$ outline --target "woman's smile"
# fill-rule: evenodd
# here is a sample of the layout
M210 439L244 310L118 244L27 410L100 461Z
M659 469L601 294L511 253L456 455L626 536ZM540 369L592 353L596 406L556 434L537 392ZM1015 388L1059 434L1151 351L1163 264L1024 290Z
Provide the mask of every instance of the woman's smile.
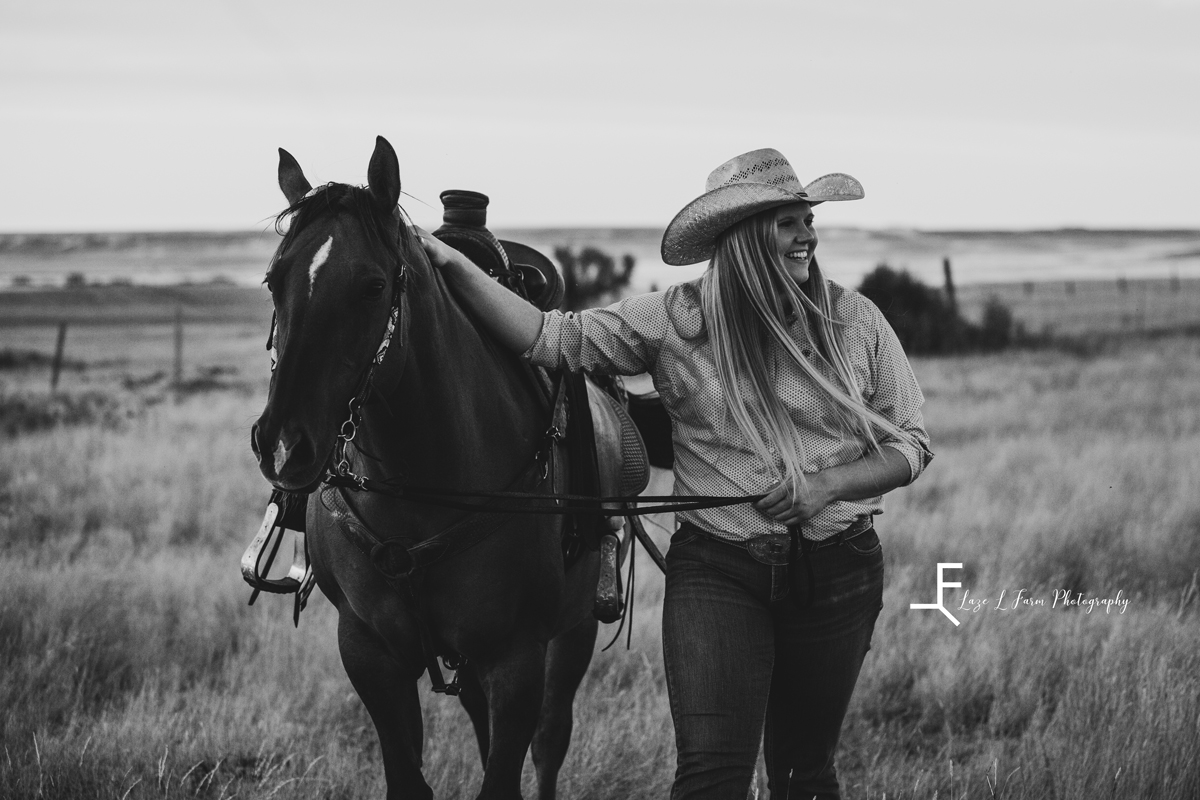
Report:
M813 219L810 203L802 201L777 208L775 217L777 253L789 274L798 283L805 283L809 278L809 270L813 253L817 244L817 236L812 227Z

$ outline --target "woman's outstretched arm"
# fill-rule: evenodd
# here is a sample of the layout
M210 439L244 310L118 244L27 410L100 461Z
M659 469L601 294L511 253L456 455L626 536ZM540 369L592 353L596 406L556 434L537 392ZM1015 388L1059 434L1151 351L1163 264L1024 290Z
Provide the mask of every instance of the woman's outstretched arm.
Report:
M516 294L503 287L461 253L445 244L420 228L416 228L422 244L433 266L438 269L455 295L502 345L518 353L526 352L537 339L542 327L543 315L537 308Z

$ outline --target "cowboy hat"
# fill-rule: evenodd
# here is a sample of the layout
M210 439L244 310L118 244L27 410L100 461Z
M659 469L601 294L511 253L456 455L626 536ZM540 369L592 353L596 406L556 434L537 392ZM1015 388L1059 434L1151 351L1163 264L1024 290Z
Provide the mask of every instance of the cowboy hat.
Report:
M726 162L708 175L705 193L684 207L667 226L661 245L662 260L669 265L688 265L710 259L714 252L717 238L732 225L766 209L802 201L815 205L821 202L855 200L865 197L863 189L857 179L842 173L833 173L820 177L806 186L800 182L789 162L779 151L768 148L748 152Z

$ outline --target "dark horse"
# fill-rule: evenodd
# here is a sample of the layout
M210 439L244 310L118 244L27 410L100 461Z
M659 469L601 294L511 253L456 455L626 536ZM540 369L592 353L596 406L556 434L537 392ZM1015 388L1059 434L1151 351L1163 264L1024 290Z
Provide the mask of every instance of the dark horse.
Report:
M252 430L252 443L263 474L276 488L304 492L318 488L335 452L339 431L385 336L392 305L399 306L398 323L383 361L370 374L373 385L349 454L354 471L369 478L464 490L546 489L543 484L518 486L543 445L549 419L548 401L527 364L491 342L452 298L398 207L400 180L396 153L381 136L370 161L366 188L331 183L313 191L295 159L280 150L279 181L292 221L266 276L277 319L274 337L277 359L266 408ZM343 534L319 493L311 495L307 510L307 533L317 585L339 612L338 642L345 670L374 721L380 740L389 798L426 798L433 794L421 774L423 730L417 683L425 667L417 614L423 614L436 651L464 656L460 700L473 722L485 768L480 797L519 797L524 756L531 746L542 798L552 798L570 738L574 695L591 659L597 628L592 612L599 560L593 552L564 568L561 516L481 515L408 502L386 494L346 492L344 501L379 537L421 542L454 526L490 525L494 531L469 548L423 569L417 611L391 587L379 569Z

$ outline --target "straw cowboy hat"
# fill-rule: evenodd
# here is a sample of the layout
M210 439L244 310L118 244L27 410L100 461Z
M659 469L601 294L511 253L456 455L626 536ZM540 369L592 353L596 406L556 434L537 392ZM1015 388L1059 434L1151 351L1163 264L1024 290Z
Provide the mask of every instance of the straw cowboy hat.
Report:
M863 187L855 178L842 173L833 173L823 176L804 186L785 157L777 150L766 148L742 154L721 165L708 176L705 193L690 203L677 214L665 231L661 247L663 262L672 265L693 264L712 258L718 236L734 224L766 209L801 201L815 205L822 202L856 200L864 197Z

